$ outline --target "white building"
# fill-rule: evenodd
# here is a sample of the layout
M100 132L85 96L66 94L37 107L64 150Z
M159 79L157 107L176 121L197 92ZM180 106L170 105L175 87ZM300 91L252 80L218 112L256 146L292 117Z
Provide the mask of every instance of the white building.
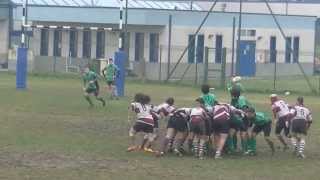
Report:
M170 70L175 65L188 43L192 44L186 53L173 76L178 79L189 65L186 77L194 77L195 62L198 62L198 73L203 74L204 47L214 48L209 52L209 66L219 67L221 63L221 51L223 47L227 48L227 74L230 74L232 55L233 18L238 28L238 15L235 3L228 3L223 12L219 12L220 3L210 15L196 38L196 42L192 43L190 40L206 14L206 10L213 2L193 2L191 7L190 2L174 2L129 0L128 21L128 42L125 48L128 53L130 63L137 74L141 71L141 67L145 68L146 74L149 79L163 79L167 77L169 36L169 16L172 16L172 29L170 59ZM112 57L118 46L119 31L107 31L102 28L110 28L117 29L119 20L119 5L116 0L98 1L105 4L91 4L89 0L74 3L61 1L57 5L52 1L32 1L28 8L28 23L35 25L43 25L48 28L29 29L28 33L30 37L28 41L32 63L30 70L39 71L52 71L52 60L55 64L56 71L65 71L65 63L70 59L81 61L81 59L96 59ZM286 40L282 36L273 18L268 12L253 13L249 7L243 15L240 49L240 59L235 70L238 74L245 76L265 76L272 75L275 60L280 68L279 75L286 75L301 74L296 62L300 62L307 74L313 74L315 66L315 60L316 16L296 15L285 15L275 8L276 17L284 31ZM12 21L6 20L0 22L8 24L1 26L2 31L10 32L1 36L6 41L0 41L3 48L0 52L10 58L15 47L19 45L20 36L21 0L14 0L14 4L9 8L8 12L12 12ZM73 29L64 29L63 26L76 27ZM57 26L57 28L49 28L49 26ZM256 2L257 7L262 5ZM235 40L234 47L238 46Z

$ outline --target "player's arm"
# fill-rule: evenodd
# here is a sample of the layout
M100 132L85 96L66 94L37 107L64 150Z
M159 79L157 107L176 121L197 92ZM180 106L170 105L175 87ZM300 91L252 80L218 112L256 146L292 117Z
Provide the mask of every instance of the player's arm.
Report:
M308 130L313 122L312 115L310 111L307 116L307 126Z
M106 67L102 69L102 74L105 78L106 75L106 72L107 68Z

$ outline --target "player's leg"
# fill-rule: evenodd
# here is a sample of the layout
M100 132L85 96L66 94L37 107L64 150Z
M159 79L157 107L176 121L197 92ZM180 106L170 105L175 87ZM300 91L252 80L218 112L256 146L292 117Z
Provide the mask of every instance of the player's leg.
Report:
M199 140L200 142L199 134L194 134L193 142L192 146L193 144L193 152L195 157L199 157Z
M174 148L174 152L176 155L181 157L182 155L183 157L183 152L182 148L183 150L182 146L185 138L185 134L187 133L184 132L177 132L176 137L175 135Z
M163 155L165 154L167 147L170 141L170 140L174 138L176 132L175 131L173 128L167 128L167 132L165 137L161 145L160 146L160 154Z
M200 160L204 159L205 148L206 144L208 141L208 136L206 135L202 135L200 136L199 147L199 159L202 159Z
M235 128L231 128L229 131L229 135L227 139L226 146L227 144L227 152L230 153L234 153L236 151L235 146L234 142L235 143L234 137L236 136L236 130Z
M303 158L305 158L304 151L306 143L305 140L305 135L303 134L298 134L299 138L298 137L299 141L298 153L298 157Z
M267 143L269 146L271 150L273 156L275 152L275 149L274 144L270 137L271 131L271 122L263 126L263 129L262 129L264 133L264 138Z
M228 133L220 133L219 136L219 138L216 151L215 155L215 159L217 159L221 158L223 148L227 139L228 135Z
M133 151L137 149L137 146L135 144L135 138L138 131L140 131L140 127L139 123L135 123L133 127L130 128L129 133L130 142L129 146L127 150L127 152L129 152Z
M275 133L278 139L283 146L284 146L283 149L284 150L288 149L288 146L284 138L281 134L281 133L285 127L285 120L281 119L279 119L276 124L276 126Z
M300 119L302 120L294 120L296 121L292 122L296 124L295 132L298 140L298 157L301 158L305 158L304 151L306 142L305 141L305 137L307 134L307 125L305 121L305 120Z
M88 89L84 92L84 96L87 102L89 103L90 107L93 107L94 105L90 97L90 95L91 91Z

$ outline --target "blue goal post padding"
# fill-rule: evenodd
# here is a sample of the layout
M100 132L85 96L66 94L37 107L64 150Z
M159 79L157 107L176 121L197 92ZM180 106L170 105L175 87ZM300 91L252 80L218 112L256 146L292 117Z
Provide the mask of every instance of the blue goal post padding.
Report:
M22 89L22 90L27 88L26 82L27 80L27 59L28 49L26 48L18 48L17 55L16 73L16 89Z
M114 58L115 60L115 64L119 69L119 71L117 75L116 82L115 82L117 90L118 96L123 97L125 93L125 75L126 70L125 66L127 59L127 55L124 51L118 50L120 51L115 52Z

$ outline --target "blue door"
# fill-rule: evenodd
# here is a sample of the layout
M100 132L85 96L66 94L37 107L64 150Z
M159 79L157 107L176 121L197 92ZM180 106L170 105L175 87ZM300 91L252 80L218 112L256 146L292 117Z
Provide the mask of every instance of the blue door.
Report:
M240 44L240 62L238 62L239 68L238 67L238 72L237 74L241 76L255 76L256 68L255 58L256 42L254 41L241 41Z

